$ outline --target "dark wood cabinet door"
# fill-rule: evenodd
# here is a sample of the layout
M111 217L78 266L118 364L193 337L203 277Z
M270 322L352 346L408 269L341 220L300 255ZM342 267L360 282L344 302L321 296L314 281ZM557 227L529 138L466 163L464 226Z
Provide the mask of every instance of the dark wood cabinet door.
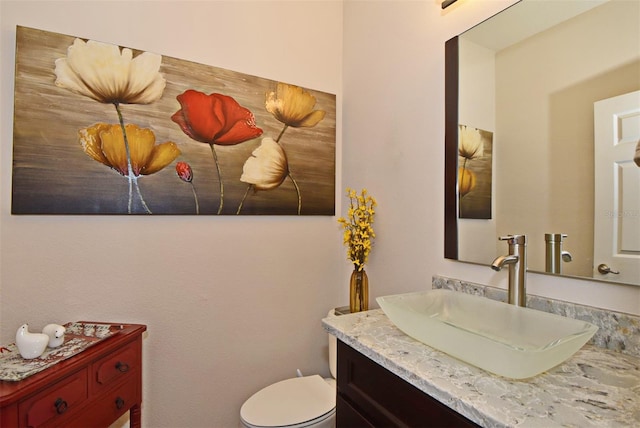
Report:
M342 342L338 340L338 367L337 380L338 384L337 423L339 428L348 427L432 427L447 428L478 427L478 425L418 389L383 367Z

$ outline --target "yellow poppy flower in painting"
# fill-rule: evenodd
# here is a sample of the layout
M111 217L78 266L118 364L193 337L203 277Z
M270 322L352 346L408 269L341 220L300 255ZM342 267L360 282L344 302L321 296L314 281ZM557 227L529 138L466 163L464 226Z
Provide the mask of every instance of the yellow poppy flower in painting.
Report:
M468 127L462 124L459 128L459 156L470 160L482 157L484 150L484 144L479 129Z
M80 39L75 39L74 43L68 47L66 58L60 58L55 61L56 86L67 89L73 92L93 99L101 103L148 104L158 100L162 95L166 85L166 81L159 71L162 59L161 55L145 52L133 58L132 50L124 47L121 51L118 46L90 40L86 42Z
M468 193L475 188L477 179L475 173L467 168L460 167L458 171L458 190L460 198L464 196Z
M133 124L127 124L125 128L130 151L132 173L137 177L141 175L150 175L163 169L175 160L182 153L174 142L167 142L156 145L154 132L149 129L139 127ZM127 155L121 125L100 123L79 131L79 140L85 153L95 160L117 171L124 176L129 176L128 170Z
M252 185L258 190L269 190L280 186L289 173L288 168L288 163L285 151L280 145L271 138L264 138L259 147L252 152L252 156L248 158L243 167L243 172L239 180Z
M276 92L268 92L266 95L265 108L270 113L279 121L288 126L295 127L312 127L319 123L325 116L325 111L321 110L313 110L316 103L315 97L308 92L297 86L282 83L278 83Z

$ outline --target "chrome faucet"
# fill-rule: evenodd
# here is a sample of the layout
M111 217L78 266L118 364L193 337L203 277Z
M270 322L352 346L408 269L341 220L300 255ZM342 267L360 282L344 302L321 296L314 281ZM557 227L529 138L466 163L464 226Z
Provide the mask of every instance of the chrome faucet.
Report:
M564 238L568 238L568 234L557 234L545 233L545 271L551 273L562 274L562 262L572 262L572 255L567 251L563 251L563 246Z
M527 269L526 248L526 235L510 235L497 238L502 241L508 241L509 251L508 255L497 257L492 263L490 267L496 271L500 271L505 265L509 265L508 302L517 306L526 307L526 273Z

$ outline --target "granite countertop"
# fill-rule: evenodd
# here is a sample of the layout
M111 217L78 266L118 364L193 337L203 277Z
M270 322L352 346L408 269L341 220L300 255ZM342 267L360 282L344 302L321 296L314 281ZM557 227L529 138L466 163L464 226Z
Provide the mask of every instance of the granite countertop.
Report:
M597 347L591 344L586 345L567 361L549 371L526 380L513 380L494 375L467 364L414 340L395 327L381 309L322 319L323 326L331 334L426 393L483 427L621 427L640 426L640 358Z

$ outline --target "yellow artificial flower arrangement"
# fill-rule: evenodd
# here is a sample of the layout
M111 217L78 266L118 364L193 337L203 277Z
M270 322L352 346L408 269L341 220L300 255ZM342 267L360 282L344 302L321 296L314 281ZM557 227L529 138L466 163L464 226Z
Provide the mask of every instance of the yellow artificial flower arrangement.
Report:
M347 217L341 217L337 220L344 230L343 242L347 249L347 257L354 265L355 270L362 271L368 260L368 257L372 248L372 242L375 237L373 226L375 211L374 209L377 205L375 198L369 195L366 189L362 189L360 195L353 189L347 187L346 192L350 202Z

